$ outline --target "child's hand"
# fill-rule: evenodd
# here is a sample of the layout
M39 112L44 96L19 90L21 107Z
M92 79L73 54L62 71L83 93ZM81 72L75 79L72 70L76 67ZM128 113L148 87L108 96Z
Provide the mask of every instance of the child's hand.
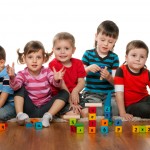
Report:
M70 106L69 110L73 109L73 113L80 114L81 112L82 107L79 105L75 105L71 103L70 102Z
M10 78L14 78L15 76L14 61L12 64L12 66L11 68L8 64L7 66L6 69L7 67L7 72Z
M99 71L100 71L100 67L98 66L99 65L93 64L87 67L88 71L95 73Z
M61 78L62 80L65 73L64 67L59 71L57 72L53 66L54 78L54 80L57 81L61 80Z
M102 69L100 70L101 76L101 78L104 79L108 80L110 77L111 76L107 69Z
M122 114L119 115L129 121L131 121L133 119L133 115L126 113Z
M79 103L79 93L77 91L73 90L70 95L71 102L76 105Z

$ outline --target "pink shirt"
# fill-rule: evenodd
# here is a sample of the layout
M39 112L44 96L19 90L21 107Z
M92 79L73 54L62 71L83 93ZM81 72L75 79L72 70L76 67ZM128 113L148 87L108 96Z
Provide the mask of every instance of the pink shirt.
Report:
M51 69L42 67L40 74L37 76L36 77L31 75L28 71L28 68L26 68L22 71L19 71L15 78L13 79L14 80L10 79L10 85L15 91L19 89L23 86L24 86L28 93L30 98L34 104L38 107L45 104L46 103L51 100L52 96L51 87L52 85L58 88L60 87L62 82L55 82L53 72L52 73Z

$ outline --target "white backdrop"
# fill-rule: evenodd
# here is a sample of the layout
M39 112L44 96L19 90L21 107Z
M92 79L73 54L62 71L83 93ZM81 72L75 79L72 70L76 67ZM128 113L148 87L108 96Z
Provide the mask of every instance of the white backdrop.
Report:
M115 22L118 26L120 30L119 38L113 51L118 54L120 59L120 63L124 62L125 53L125 49L128 42L132 40L139 39L144 41L150 49L150 41L149 43L150 35L150 17L149 0L4 0L0 0L0 44L6 49L7 55L7 64L12 64L10 63L15 62L15 66L16 72L23 69L25 67L22 65L18 65L16 59L17 61L17 57L16 50L19 48L23 49L26 43L31 40L40 40L44 44L46 51L51 51L52 44L52 40L54 35L59 32L65 31L69 32L73 34L76 40L76 51L73 57L81 58L85 50L93 48L94 42L94 38L96 31L97 27L102 21L107 20L111 20ZM150 58L148 58L147 66L150 70Z

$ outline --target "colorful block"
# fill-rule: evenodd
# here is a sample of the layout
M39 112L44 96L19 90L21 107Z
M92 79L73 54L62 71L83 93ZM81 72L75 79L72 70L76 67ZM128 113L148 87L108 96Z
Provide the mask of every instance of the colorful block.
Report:
M89 127L96 127L96 120L89 120Z
M72 132L76 132L76 126L72 125L70 127L70 131Z
M112 112L104 112L104 117L108 119L111 119L112 117Z
M132 132L135 133L139 133L139 126L133 125L132 128Z
M85 103L85 107L102 107L102 103Z
M101 126L108 126L108 120L106 119L102 119L100 122Z
M27 123L25 124L26 128L30 128L33 127L33 124L29 122L30 123Z
M89 114L89 120L96 120L96 114L93 113L94 114L90 113L92 114Z
M84 126L78 126L76 129L77 133L84 133Z
M39 119L35 118L30 118L30 122L34 124L34 123L39 122Z
M120 119L115 119L114 124L116 126L122 126L122 120Z
M96 113L96 107L89 107L88 111L89 109L89 113Z
M36 122L35 125L35 129L38 130L43 128L42 123L43 122Z
M146 131L146 127L144 126L139 126L139 132L141 133L145 133Z
M100 131L103 135L104 134L108 133L108 126L102 126L100 127Z
M6 128L6 127L5 123L0 123L0 131L4 131Z
M112 107L110 106L104 106L104 112L111 112L112 111Z
M75 119L77 118L73 118L69 119L69 124L71 125L75 125L77 120Z
M150 125L146 125L146 132L150 132Z
M90 133L96 133L96 127L88 127L89 134Z
M115 132L117 133L121 133L122 131L122 126L115 126Z

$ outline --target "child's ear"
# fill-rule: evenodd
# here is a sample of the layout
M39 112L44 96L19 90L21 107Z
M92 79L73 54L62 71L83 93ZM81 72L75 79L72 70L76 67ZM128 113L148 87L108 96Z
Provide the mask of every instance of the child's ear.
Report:
M74 47L73 50L73 55L76 49L76 47Z
M95 33L95 41L97 41L97 33Z

